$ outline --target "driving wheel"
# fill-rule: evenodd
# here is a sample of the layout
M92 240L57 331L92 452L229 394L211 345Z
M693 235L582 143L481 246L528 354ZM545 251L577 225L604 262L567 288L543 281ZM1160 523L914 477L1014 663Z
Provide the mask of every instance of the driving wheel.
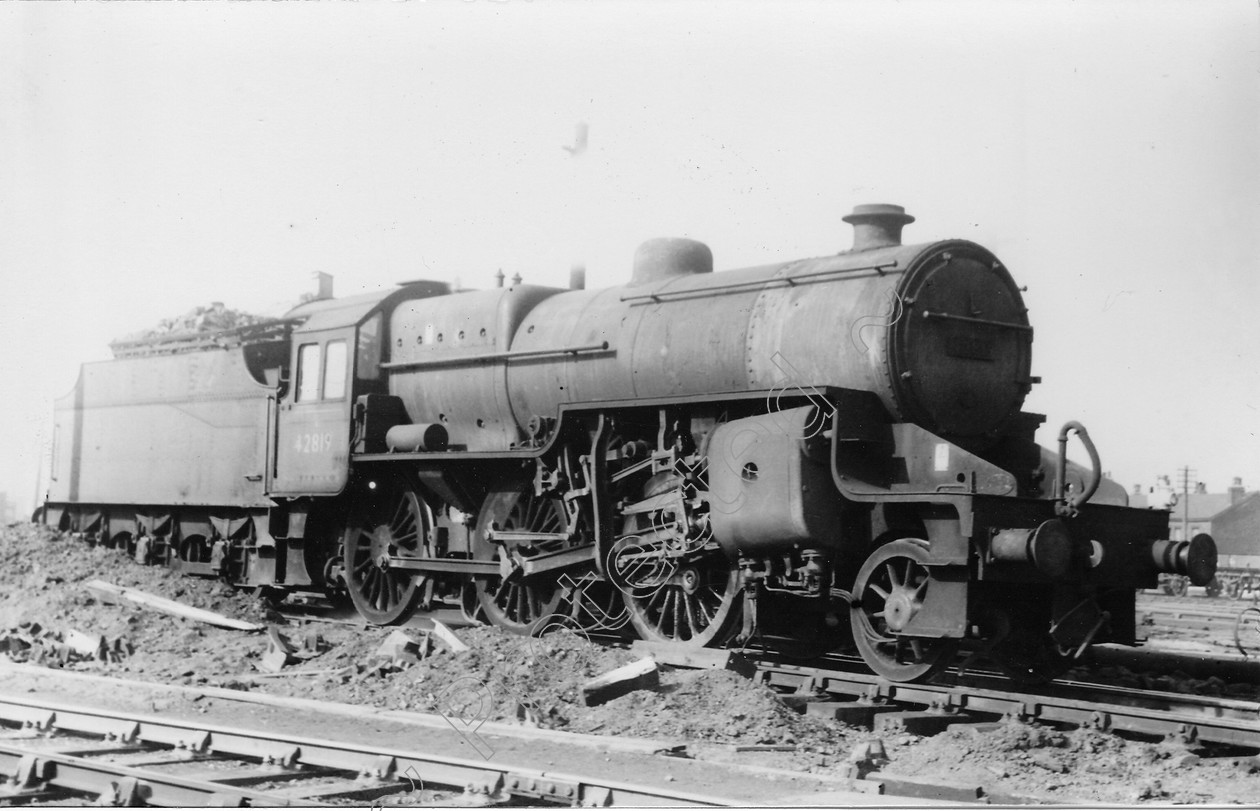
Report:
M513 633L530 634L544 626L550 618L557 617L563 593L552 572L526 578L519 567L514 566L501 545L489 539L493 528L506 531L546 533L562 533L565 529L564 512L559 499L535 496L531 483L520 490L496 492L488 495L480 515L474 541L474 559L499 561L499 575L474 580L474 590L481 610L491 623ZM523 557L564 548L564 542L553 539L541 539L530 548L518 547Z
M426 509L414 492L400 487L380 492L361 515L351 519L343 540L344 575L347 589L357 611L373 624L391 625L403 623L413 614L422 595L420 579L407 570L391 569L388 562L391 556L422 556L429 526Z

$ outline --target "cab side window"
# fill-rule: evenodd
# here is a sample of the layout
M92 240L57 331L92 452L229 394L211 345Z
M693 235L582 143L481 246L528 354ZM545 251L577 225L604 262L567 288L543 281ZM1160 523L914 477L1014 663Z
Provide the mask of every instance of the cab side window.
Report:
M345 396L348 373L347 364L348 355L346 341L342 340L328 342L326 346L326 351L323 392L323 399L328 400L340 399Z
M381 313L377 313L360 326L358 335L356 373L358 379L366 381L378 381L382 375L380 367L382 348L382 339L381 330L383 317Z
M318 399L319 394L318 390L321 366L321 346L316 343L301 345L299 349L296 394L296 402L306 402Z

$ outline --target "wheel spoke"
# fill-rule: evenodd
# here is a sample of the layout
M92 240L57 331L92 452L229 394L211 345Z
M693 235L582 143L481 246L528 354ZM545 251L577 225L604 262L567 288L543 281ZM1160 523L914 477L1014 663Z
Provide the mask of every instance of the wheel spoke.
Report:
M707 600L700 596L704 593L698 593L697 606L700 612L704 627L706 628L712 624L716 613L716 609L711 610ZM705 590L712 596L712 590L707 588ZM720 604L720 598L716 601Z
M898 577L892 562L890 560L885 566L889 582L893 589L900 588L902 584Z
M691 595L680 589L679 594L679 598L682 619L680 633L684 631L688 639L696 636L693 619L693 606Z
M647 599L647 605L650 610L659 613L663 611L663 606L665 601L668 596L668 587L661 587L654 590Z
M670 587L667 601L669 624L671 631L671 635L677 638L680 634L680 628L678 604L680 596L680 589Z
M518 582L516 586L516 598L517 596L515 619L519 622L524 622L528 620L530 609L529 603L530 601L529 589L522 584Z

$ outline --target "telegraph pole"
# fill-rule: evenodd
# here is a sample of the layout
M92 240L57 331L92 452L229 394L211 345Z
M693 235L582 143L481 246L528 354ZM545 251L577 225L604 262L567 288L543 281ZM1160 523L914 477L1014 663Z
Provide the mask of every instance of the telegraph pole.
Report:
M1197 475L1197 471L1185 466L1179 471L1183 490L1183 513L1182 524L1183 534L1182 541L1189 541L1189 510L1190 506L1189 497L1189 485Z

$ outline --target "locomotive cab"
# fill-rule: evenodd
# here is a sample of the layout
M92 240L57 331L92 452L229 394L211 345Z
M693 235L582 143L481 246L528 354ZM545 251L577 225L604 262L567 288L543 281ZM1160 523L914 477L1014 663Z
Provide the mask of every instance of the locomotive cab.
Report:
M271 435L275 438L273 464L269 469L268 491L271 496L288 497L339 495L349 481L354 404L360 396L385 392L387 386L383 369L389 342L387 313L401 301L448 293L448 284L423 281L405 284L394 290L335 300L309 302L294 309L285 317L306 319L293 333L291 352L292 382L277 403Z

